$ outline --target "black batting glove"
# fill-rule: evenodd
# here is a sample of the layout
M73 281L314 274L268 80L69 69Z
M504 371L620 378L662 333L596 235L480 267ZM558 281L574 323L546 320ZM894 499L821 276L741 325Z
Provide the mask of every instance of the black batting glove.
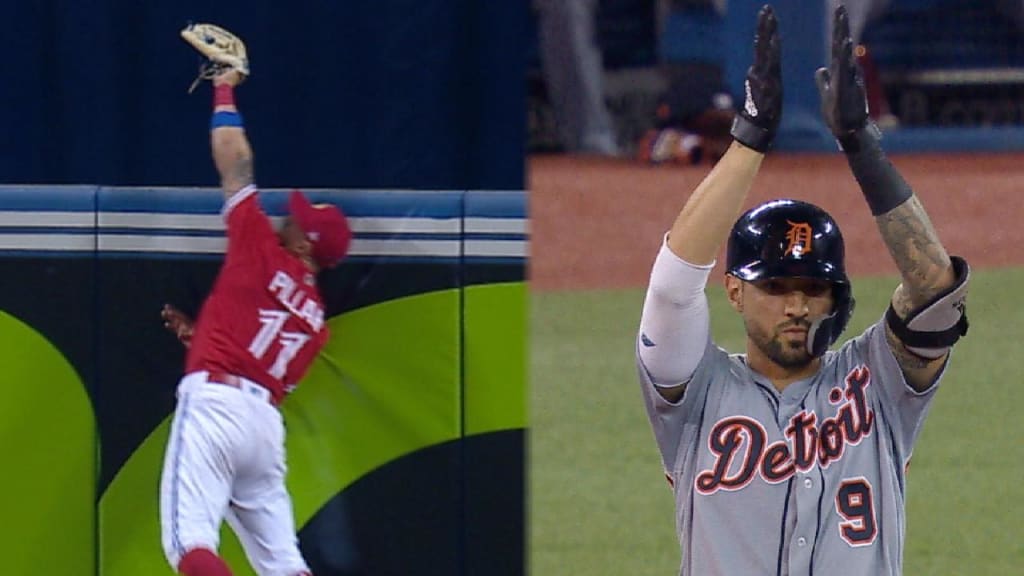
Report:
M776 17L770 5L764 5L758 15L757 29L754 40L754 60L747 72L745 82L745 101L743 107L735 117L731 129L731 135L737 141L750 148L763 153L769 149L776 135L781 117L783 92L781 77L781 47Z
M855 58L853 43L850 33L849 18L845 6L841 5L834 11L830 62L828 68L819 68L814 74L821 101L822 114L827 125L845 152L850 153L858 151L864 138L878 139L877 129L869 121L867 100L863 74Z

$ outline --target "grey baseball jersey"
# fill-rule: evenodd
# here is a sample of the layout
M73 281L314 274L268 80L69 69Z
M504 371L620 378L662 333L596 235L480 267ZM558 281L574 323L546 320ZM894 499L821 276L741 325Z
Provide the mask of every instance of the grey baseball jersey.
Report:
M835 351L827 352L817 375L791 384L780 394L767 379L747 368L744 355L731 355L710 342L681 400L673 405L659 395L637 354L637 360L645 401L666 473L675 493L677 531L682 552L681 575L895 575L901 573L905 523L906 467L938 382L921 394L908 387L886 341L884 324L880 321Z

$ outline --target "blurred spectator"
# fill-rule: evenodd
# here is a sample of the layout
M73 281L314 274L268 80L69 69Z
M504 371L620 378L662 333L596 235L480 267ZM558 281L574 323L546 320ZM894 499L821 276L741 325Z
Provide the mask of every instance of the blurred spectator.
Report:
M566 151L618 156L619 150L611 117L605 102L602 56L596 40L596 13L599 0L534 0L539 22L538 36L542 71L553 111L558 135Z
M644 134L637 146L637 157L643 162L696 164L706 159L716 163L731 141L729 132L734 114L733 101L726 88L723 73L723 52L719 30L723 23L725 0L658 0L659 33L672 34L679 37L668 39L673 47L669 59L662 55L662 69L667 88L658 101L652 128ZM670 13L686 15L681 19L674 19L671 26L665 25Z
M716 163L731 143L730 128L735 113L732 98L725 89L721 67L713 63L694 61L664 65L668 88L659 100L655 115L653 128L645 134L638 145L637 152L640 160L652 163L677 163L696 164L706 159Z

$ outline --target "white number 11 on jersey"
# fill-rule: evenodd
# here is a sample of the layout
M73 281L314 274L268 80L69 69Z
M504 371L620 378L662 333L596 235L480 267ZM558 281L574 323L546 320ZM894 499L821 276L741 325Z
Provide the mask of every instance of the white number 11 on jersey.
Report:
M261 359L275 340L280 343L281 348L269 372L276 378L283 378L287 370L287 366L304 344L309 340L310 336L300 332L285 332L281 331L289 315L287 311L259 309L259 320L262 325L260 330L249 345L248 350L255 358Z

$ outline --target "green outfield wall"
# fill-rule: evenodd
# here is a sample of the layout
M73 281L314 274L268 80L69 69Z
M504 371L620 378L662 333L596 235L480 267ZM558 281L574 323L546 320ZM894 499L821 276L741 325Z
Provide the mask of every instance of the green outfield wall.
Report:
M303 552L317 576L372 574L523 574L525 549L526 318L525 259L528 241L525 196L522 192L335 190L306 191L314 201L338 204L349 216L356 235L349 259L320 277L332 337L299 387L281 407L288 432L288 480ZM162 556L157 509L160 469L185 351L162 327L159 309L169 302L194 315L217 274L225 245L219 190L63 187L0 187L0 341L4 345L6 402L0 403L0 440L8 456L0 487L6 519L1 547L7 574L96 575L174 574ZM225 530L221 548L236 574L252 574L233 535ZM263 191L263 206L274 220L285 214L285 192Z

